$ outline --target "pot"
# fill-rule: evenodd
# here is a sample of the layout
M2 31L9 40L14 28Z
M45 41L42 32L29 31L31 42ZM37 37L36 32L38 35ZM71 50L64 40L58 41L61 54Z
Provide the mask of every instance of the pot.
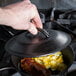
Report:
M76 76L76 61L74 61L72 65L68 71L67 76Z
M63 58L64 62L67 66L67 68L61 72L57 73L56 74L55 72L51 74L53 75L57 76L55 75L63 76L64 76L64 75L72 64L74 60L74 53L71 47L69 46L66 48L65 48L62 50L61 51L63 55ZM17 56L13 56L11 57L13 64L18 71L23 75L21 76L31 76L29 75L21 69L20 65L19 67L20 61L22 58ZM51 75L50 74L50 76L51 76Z

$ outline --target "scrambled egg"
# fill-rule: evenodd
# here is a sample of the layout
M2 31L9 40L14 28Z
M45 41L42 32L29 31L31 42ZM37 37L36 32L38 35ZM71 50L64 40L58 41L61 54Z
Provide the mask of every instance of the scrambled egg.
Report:
M66 69L67 66L64 64L62 52L57 52L57 53L50 55L39 57L32 58L36 61L36 62L41 64L45 66L48 70L50 67L53 71L56 70L62 71L62 70Z

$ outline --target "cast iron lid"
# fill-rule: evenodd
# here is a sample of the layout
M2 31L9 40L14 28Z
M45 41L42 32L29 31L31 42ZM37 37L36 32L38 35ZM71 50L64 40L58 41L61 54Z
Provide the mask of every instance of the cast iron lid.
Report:
M48 35L44 35L44 33L41 33L44 31L41 32L40 30L36 36L35 34L35 36L30 33L26 32L24 32L12 38L6 43L5 47L6 51L8 51L10 54L22 57L34 57L42 55L48 55L55 52L60 51L69 45L71 41L71 38L67 33L59 31L47 29L45 30L48 32L49 36Z

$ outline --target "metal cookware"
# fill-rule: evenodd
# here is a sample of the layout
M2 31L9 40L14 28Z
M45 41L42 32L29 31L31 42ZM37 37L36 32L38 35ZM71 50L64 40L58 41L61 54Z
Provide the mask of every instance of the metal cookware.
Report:
M25 32L20 34L21 35L18 35L14 37L7 42L5 46L6 52L7 50L10 54L22 57L34 57L42 55L46 55L59 51L63 49L69 45L71 41L71 38L67 33L59 31L46 29L46 31L43 31L44 29L41 31L40 30L36 36L35 34L35 36L30 33Z
M68 72L67 71L72 64L74 60L74 53L71 47L69 45L68 47L62 50L61 51L63 55L63 58L64 62L67 66L67 68L61 72L55 73L57 72L52 72L51 74L55 76L57 75L60 76L66 76L64 75ZM19 64L20 64L20 62L22 58L16 56L12 56L11 58L14 65L17 69L22 75L23 76L31 76L29 75L25 72L23 71ZM51 76L51 75L50 74L50 76Z

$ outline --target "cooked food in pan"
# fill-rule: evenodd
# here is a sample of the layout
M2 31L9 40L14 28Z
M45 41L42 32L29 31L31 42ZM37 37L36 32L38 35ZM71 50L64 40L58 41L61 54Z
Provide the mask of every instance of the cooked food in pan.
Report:
M35 76L49 76L51 73L51 71L57 71L55 70L60 71L62 71L66 69L67 67L65 63L64 62L62 52L57 52L57 53L45 56L38 57L32 58L25 58L21 60L21 68L25 71L33 75L35 75L35 73L38 74L40 74Z
M63 70L67 67L66 66L64 63L63 56L61 52L57 52L57 53L51 55L45 56L34 58L33 59L38 63L44 65L47 69L51 68L51 70L54 70L52 71L57 70L62 71Z
M40 64L36 62L35 61L34 59L30 58L25 58L21 60L21 67L26 74L28 73L29 74L32 76L50 76L51 75L51 71L45 68L45 66Z

